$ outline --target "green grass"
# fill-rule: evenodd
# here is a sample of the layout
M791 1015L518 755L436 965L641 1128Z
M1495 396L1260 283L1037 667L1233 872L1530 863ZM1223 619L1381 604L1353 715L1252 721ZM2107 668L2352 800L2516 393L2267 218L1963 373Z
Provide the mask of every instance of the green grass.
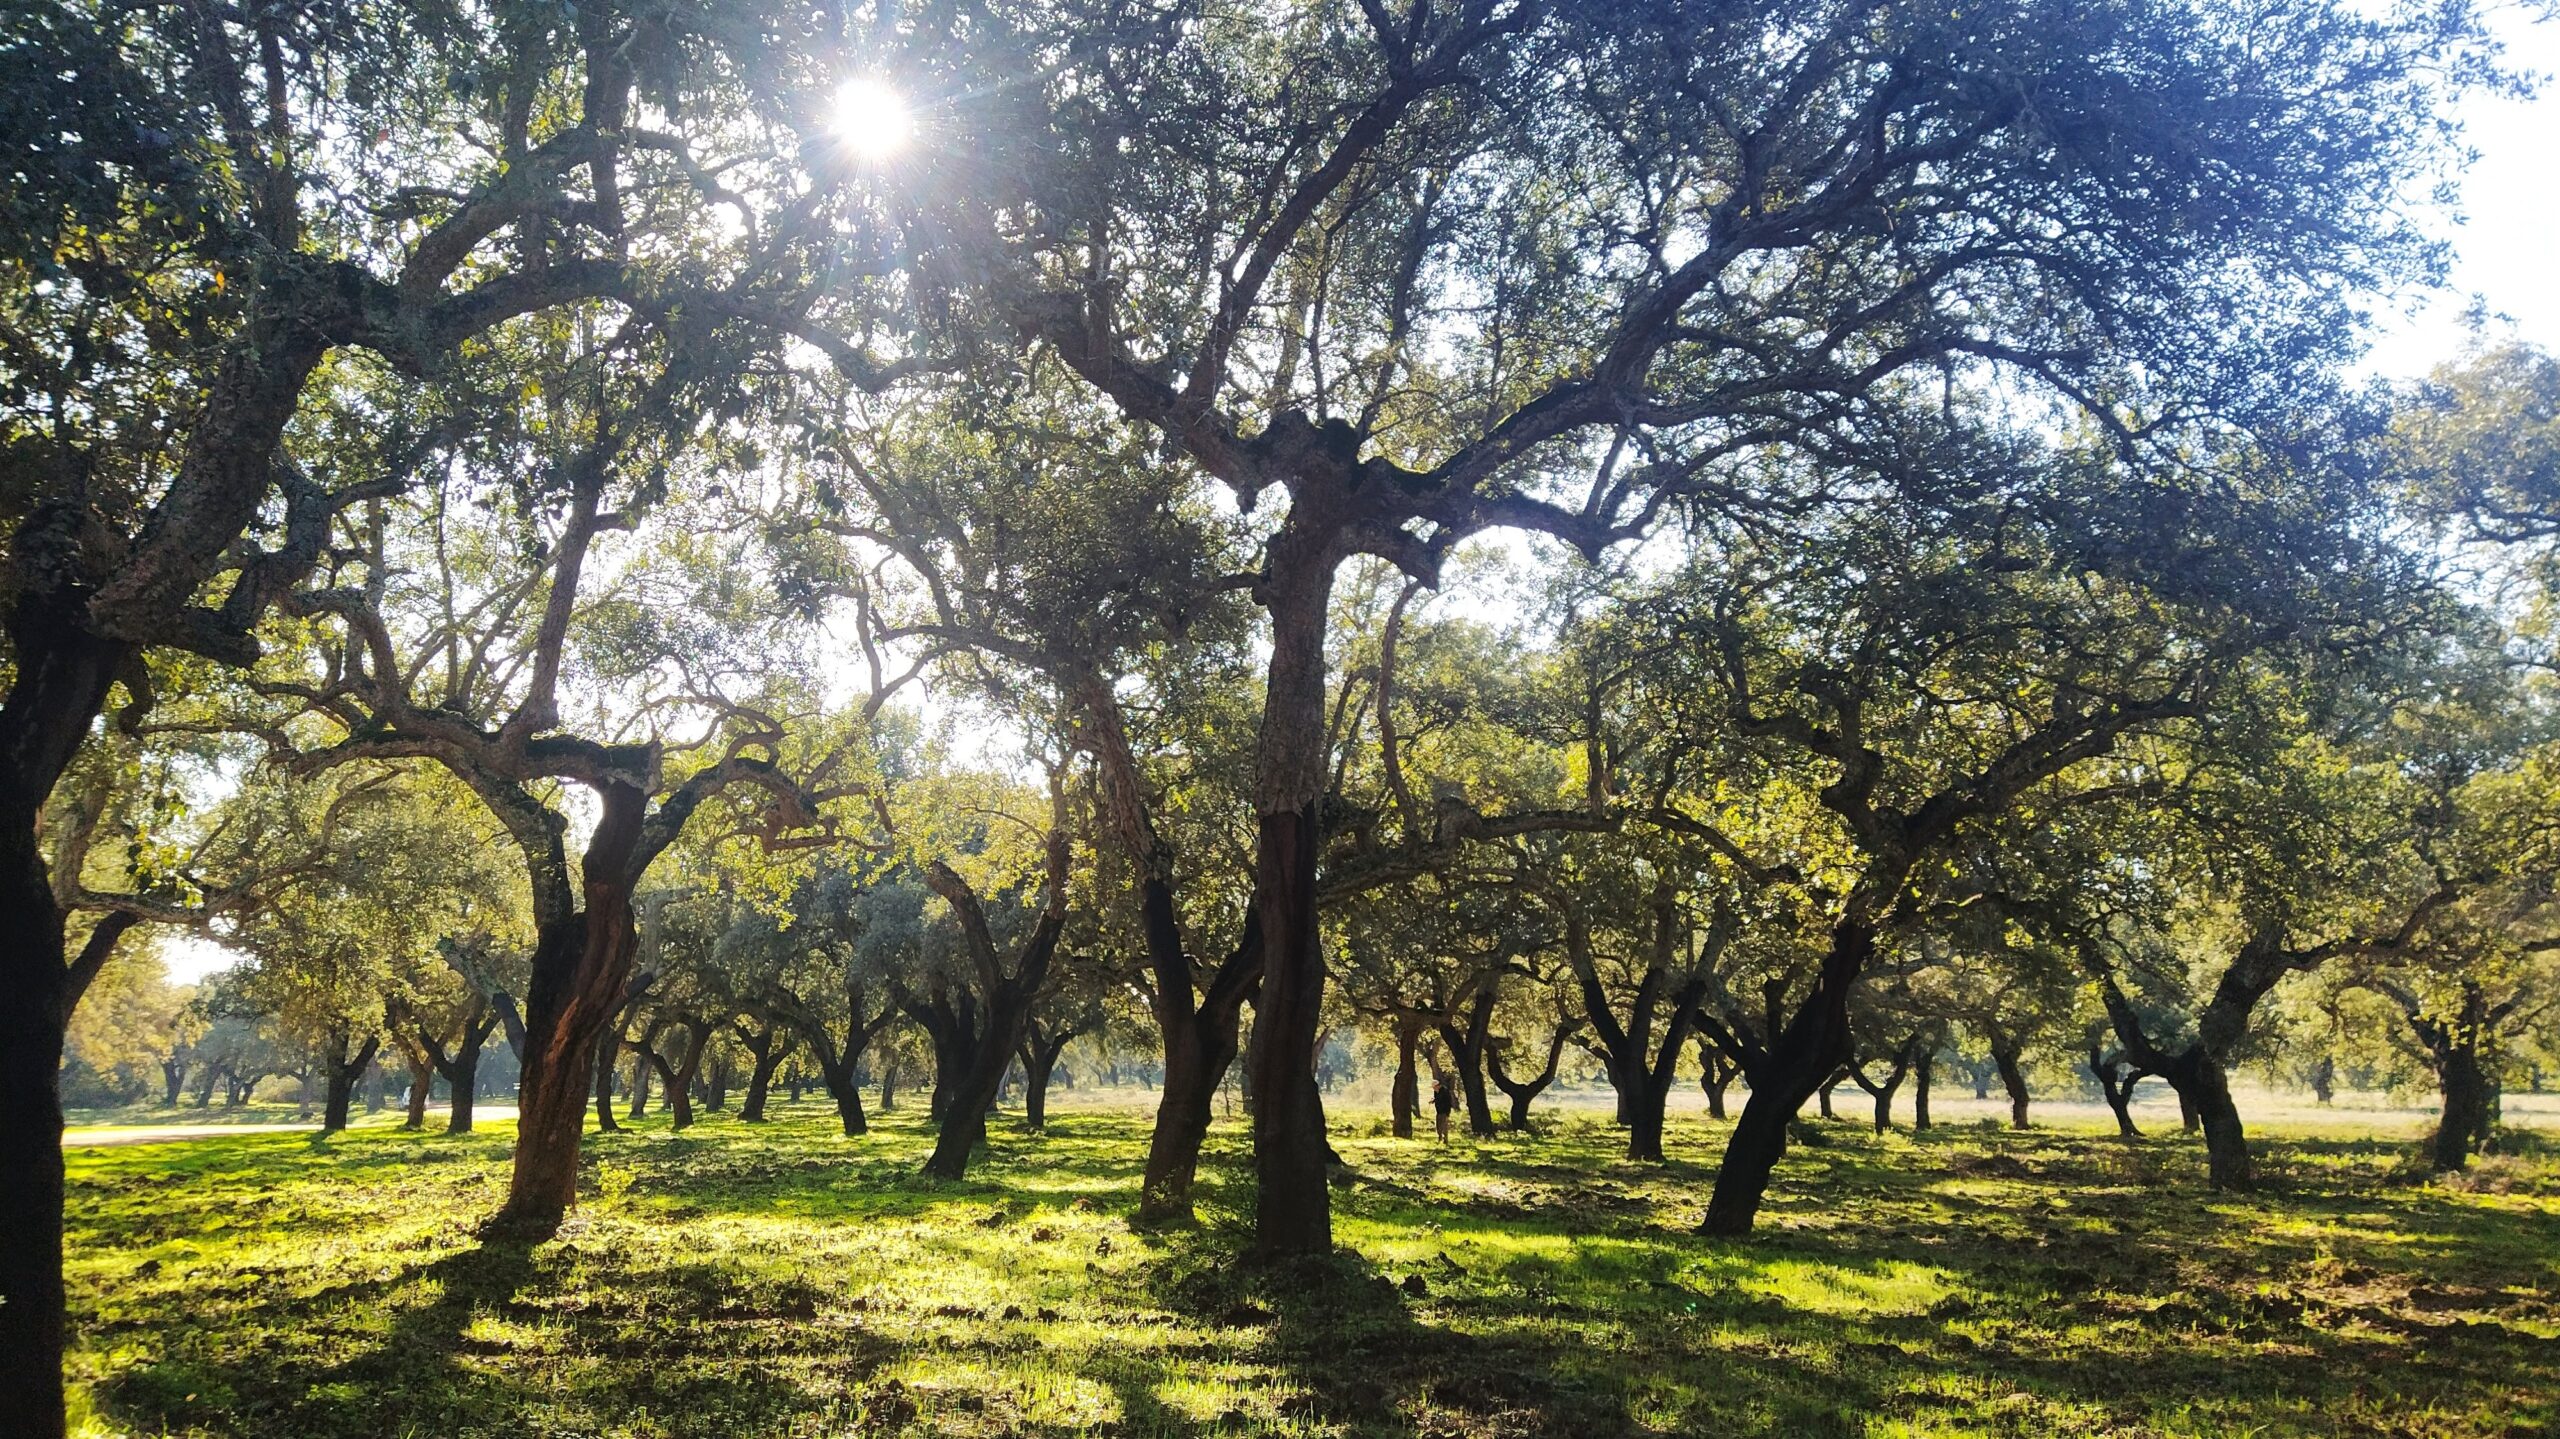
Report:
M1365 1115L1336 1126L1354 1177L1335 1191L1339 1261L1270 1272L1237 1261L1246 1169L1234 1125L1214 1139L1200 1228L1150 1235L1128 1225L1146 1125L1137 1113L1068 1112L1037 1138L998 1121L993 1153L962 1186L913 1178L929 1138L903 1113L856 1142L810 1104L757 1128L716 1117L677 1137L658 1127L590 1141L590 1201L558 1241L483 1247L472 1231L502 1193L508 1126L459 1139L368 1126L336 1139L242 1133L70 1155L75 1370L92 1433L261 1436L1207 1435L2526 1435L2560 1433L2560 1155L2497 1159L2457 1188L2413 1173L2405 1141L2267 1136L2268 1193L2244 1201L2205 1194L2190 1142L1947 1127L1917 1139L1836 1123L1793 1150L1752 1242L1693 1237L1720 1131L1675 1118L1670 1167L1625 1164L1606 1123L1577 1117L1532 1140L1438 1145L1385 1138Z

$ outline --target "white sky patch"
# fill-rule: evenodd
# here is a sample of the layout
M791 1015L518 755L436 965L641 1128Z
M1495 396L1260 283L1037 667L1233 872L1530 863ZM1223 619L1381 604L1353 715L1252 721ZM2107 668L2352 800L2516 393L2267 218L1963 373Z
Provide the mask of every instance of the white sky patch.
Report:
M2462 223L2440 229L2455 250L2449 289L2409 314L2380 311L2369 368L2392 379L2413 379L2462 354L2474 339L2473 312L2480 311L2480 336L2493 342L2513 339L2560 349L2560 160L2560 48L2560 20L2537 22L2509 8L2491 22L2513 66L2543 77L2542 92L2526 100L2477 95L2457 111L2478 157L2460 176Z

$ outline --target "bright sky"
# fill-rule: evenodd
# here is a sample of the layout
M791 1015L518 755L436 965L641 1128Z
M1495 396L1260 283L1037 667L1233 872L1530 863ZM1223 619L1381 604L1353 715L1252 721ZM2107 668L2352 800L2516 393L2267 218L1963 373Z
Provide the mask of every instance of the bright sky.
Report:
M2560 348L2560 198L2560 83L2547 82L2532 100L2474 99L2460 114L2479 159L2462 174L2461 224L2447 230L2457 255L2448 292L2414 315L2386 322L2374 348L2372 364L2379 373L2396 378L2414 377L2459 354L2472 333L2467 320L2475 301L2487 312L2489 339L2519 338L2549 348ZM2496 27L2517 67L2547 77L2560 76L2560 18L2535 24L2523 14L2508 10Z
M2489 339L2516 338L2560 350L2560 84L2549 84L2532 100L2475 99L2461 111L2468 138L2480 155L2462 176L2461 223L2446 230L2457 254L2448 291L2426 303L2381 314L2370 364L2377 373L2396 379L2413 378L2460 354L2471 339L2474 308L2486 314ZM2544 76L2560 76L2560 20L2536 23L2510 10L2498 26L2516 65ZM172 979L187 984L237 961L238 955L199 935L167 935L159 949Z

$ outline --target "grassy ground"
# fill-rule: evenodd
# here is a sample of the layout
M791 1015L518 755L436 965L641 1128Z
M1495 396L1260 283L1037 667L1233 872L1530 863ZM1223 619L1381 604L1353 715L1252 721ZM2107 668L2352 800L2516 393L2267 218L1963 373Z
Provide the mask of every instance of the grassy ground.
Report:
M1068 1112L1036 1139L998 1124L994 1153L963 1186L912 1178L928 1140L904 1113L854 1142L811 1104L758 1128L715 1117L681 1137L656 1127L591 1143L592 1199L560 1240L528 1248L479 1245L471 1227L501 1196L508 1126L459 1140L368 1125L347 1135L235 1134L70 1155L76 1362L93 1433L271 1436L1422 1435L2560 1435L2560 1152L2495 1159L2458 1187L2413 1174L2402 1140L2268 1136L2269 1192L2248 1201L2206 1195L2190 1142L1947 1126L1921 1138L1825 1124L1789 1155L1759 1237L1740 1245L1692 1237L1720 1131L1678 1118L1670 1167L1626 1165L1604 1120L1576 1115L1534 1140L1440 1146L1385 1138L1366 1116L1338 1124L1352 1177L1336 1191L1339 1262L1277 1273L1237 1263L1242 1147L1231 1125L1214 1142L1201 1228L1151 1235L1128 1226L1145 1126L1137 1113Z

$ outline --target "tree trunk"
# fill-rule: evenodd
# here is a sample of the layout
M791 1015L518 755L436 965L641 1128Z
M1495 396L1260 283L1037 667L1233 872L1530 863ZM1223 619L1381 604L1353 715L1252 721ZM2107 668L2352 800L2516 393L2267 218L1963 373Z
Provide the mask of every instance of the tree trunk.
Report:
M740 1037L754 1059L739 1116L742 1122L760 1123L765 1121L767 1103L772 1080L788 1050L788 1044L777 1042L777 1032L770 1026L753 1036L742 1033Z
M631 867L649 797L637 786L609 782L599 787L602 813L586 848L583 867L584 907L543 926L536 946L526 1009L526 1045L520 1090L518 1135L508 1198L496 1222L521 1233L552 1234L576 1200L578 1159L597 1040L617 1007L637 946Z
M163 1107L176 1108L181 1100L187 1066L184 1061L175 1059L162 1062L165 1089Z
M398 1124L403 1129L425 1129L428 1125L428 1091L435 1086L435 1068L429 1064L425 1050L402 1050L403 1060L410 1060L410 1114Z
M677 1026L686 1037L682 1059L673 1070L662 1075L671 1115L671 1130L681 1132L695 1121L694 1095L709 1042L708 1027L686 1020Z
M856 1060L848 1055L831 1062L823 1054L818 1059L822 1082L837 1106L843 1132L846 1137L859 1137L867 1132L867 1119L863 1111Z
M2030 1095L2023 1071L2022 1052L2017 1046L1995 1045L1992 1050L1993 1063L2010 1103L2011 1127L2017 1131L2030 1128L2029 1113ZM2125 1117L2119 1111L2119 1120Z
M1026 1042L1021 1056L1024 1078L1024 1130L1036 1133L1045 1130L1045 1098L1057 1061L1066 1041L1062 1038L1044 1046L1036 1038Z
M1914 1095L1913 1100L1913 1127L1915 1133L1926 1132L1931 1128L1929 1102L1934 1066L1934 1051L1924 1046L1916 1056L1913 1066Z
M448 1134L464 1134L474 1132L477 1071L485 1041L485 1032L475 1033L466 1028L444 1073L449 1087L449 1111L447 1129Z
M1028 1006L1026 1001L1005 995L984 1006L988 1031L966 1047L966 1067L948 1080L943 1089L943 1109L934 1147L922 1170L937 1179L956 1180L964 1178L974 1150L985 1140L987 1115L1011 1067Z
M1504 1091L1510 1102L1509 1125L1516 1132L1525 1132L1532 1101L1553 1083L1558 1072L1561 1054L1567 1041L1568 1029L1560 1023L1551 1038L1549 1051L1541 1072L1524 1081L1516 1081L1506 1073L1499 1048L1488 1048L1487 1065L1493 1083Z
M1838 1120L1834 1107L1834 1091L1839 1084L1847 1081L1846 1073L1834 1073L1818 1086L1819 1114L1824 1120Z
M2324 1054L2315 1065L2310 1076L2310 1084L2317 1103L2323 1106L2330 1106L2334 1101L2336 1065L2334 1057Z
M1400 1017L1393 1028L1398 1060L1391 1087L1391 1132L1395 1138L1412 1139L1414 1131L1414 1120L1419 1104L1418 1075L1416 1057L1422 1023L1418 1018Z
M342 1032L333 1036L329 1047L322 1057L325 1092L322 1132L328 1134L343 1131L349 1123L355 1089L370 1065L379 1044L379 1035L369 1035L350 1055L347 1036Z
M0 884L6 884L7 941L0 944L0 1232L10 1236L0 1247L0 1421L9 1434L54 1439L65 1429L62 1366L66 1337L62 1236L64 1181L59 1074L72 997L65 982L63 916L55 905L35 838L34 810L45 796L16 797L0 813ZM25 786L32 777L11 773L2 783Z
M898 1055L893 1050L885 1050L880 1065L879 1083L880 1089L880 1106L884 1113L894 1112L895 1088L899 1065Z
M1314 1071L1326 976L1316 902L1325 764L1325 634L1338 551L1337 519L1309 515L1301 498L1265 551L1267 568L1261 596L1272 618L1271 647L1257 752L1255 908L1263 929L1264 973L1249 1061L1256 1180L1255 1249L1273 1256L1325 1254L1332 1250L1327 1164L1330 1153Z
M1141 917L1154 984L1153 1005L1163 1045L1162 1085L1142 1181L1138 1220L1148 1224L1189 1219L1200 1152L1213 1119L1214 1098L1238 1055L1242 1004L1258 979L1262 958L1259 923L1252 909L1246 913L1237 949L1210 980L1205 996L1193 998L1192 962L1185 948L1170 882L1153 874L1141 882Z
M2254 1167L2241 1119L2229 1091L2227 1076L2219 1063L2199 1045L2174 1057L2165 1077L2177 1092L2191 1128L2202 1128L2207 1154L2209 1184L2216 1190L2244 1192L2254 1188Z
M2449 1042L2437 1047L2436 1068L2442 1100L2441 1115L2429 1145L2432 1166L2438 1173L2465 1170L2479 1140L2489 1130L2491 1119L2491 1089L2476 1045Z
M1499 998L1498 986L1491 978L1481 982L1462 1024L1443 1021L1440 1032L1449 1052L1467 1113L1470 1134L1479 1139L1494 1138L1498 1131L1489 1100L1485 1070L1492 1015Z
M1756 1072L1749 1073L1750 1094L1731 1134L1700 1231L1709 1235L1732 1237L1749 1233L1775 1167L1786 1150L1788 1124L1804 1103L1842 1066L1851 1051L1847 1007L1849 992L1874 952L1874 931L1865 925L1845 920L1835 927L1816 987L1772 1041Z
M609 1025L599 1039L594 1066L593 1092L598 1131L602 1133L621 1133L624 1127L615 1116L614 1097L622 1052L628 1041L618 1025ZM645 1073L644 1060L639 1068ZM635 1109L632 1117L638 1117Z
M386 1072L377 1053L373 1061L368 1065L365 1077L366 1095L365 1109L368 1114L380 1113L386 1106Z
M1701 1066L1701 1085L1710 1118L1720 1121L1728 1118L1726 1099L1730 1084L1739 1071L1739 1066L1702 1031L1698 1038Z

